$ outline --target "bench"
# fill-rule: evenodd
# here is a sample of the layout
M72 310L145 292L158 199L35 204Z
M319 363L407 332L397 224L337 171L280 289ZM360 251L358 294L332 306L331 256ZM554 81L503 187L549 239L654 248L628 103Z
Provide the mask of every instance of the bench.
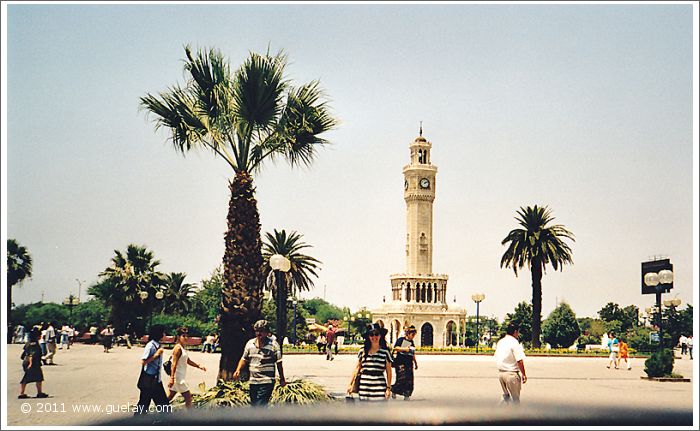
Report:
M200 346L202 343L202 338L200 337L188 337L186 343L184 344L188 347L192 346L192 347L196 346Z
M161 339L160 344L171 347L176 343L176 336L166 336ZM202 337L188 337L186 344L186 346L200 346L202 343ZM147 344L148 340L148 336L144 335L138 340L139 344L143 345Z
M75 341L86 343L88 343L92 341L92 334L88 332L84 333L79 337L74 340Z

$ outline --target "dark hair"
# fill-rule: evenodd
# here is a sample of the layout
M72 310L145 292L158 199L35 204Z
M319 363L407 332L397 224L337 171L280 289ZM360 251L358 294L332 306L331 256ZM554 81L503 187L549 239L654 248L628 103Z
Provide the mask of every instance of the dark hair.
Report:
M370 333L375 333L379 334L380 338L379 343L381 349L388 350L388 345L386 341L385 336L388 330L381 328L380 324L375 323L367 325L366 330L364 336L365 341L363 346L365 354L369 354L368 353L371 347L371 342L369 337Z
M37 342L39 337L39 330L35 327L31 329L29 333L29 342Z
M512 336L517 330L518 332L520 328L518 324L514 322L509 322L506 328L506 332L507 334Z
M149 331L149 338L148 336L149 341L160 341L161 338L163 338L165 331L164 326L159 324L156 324L151 327Z
M188 335L188 327L183 326L176 328L176 334L178 338L183 335Z

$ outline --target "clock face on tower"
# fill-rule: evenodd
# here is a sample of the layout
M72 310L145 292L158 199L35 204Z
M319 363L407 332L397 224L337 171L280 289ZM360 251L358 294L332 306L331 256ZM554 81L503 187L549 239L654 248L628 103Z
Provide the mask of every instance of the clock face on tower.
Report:
M424 178L420 180L420 187L424 189L425 189L429 188L430 184L429 180L426 178Z

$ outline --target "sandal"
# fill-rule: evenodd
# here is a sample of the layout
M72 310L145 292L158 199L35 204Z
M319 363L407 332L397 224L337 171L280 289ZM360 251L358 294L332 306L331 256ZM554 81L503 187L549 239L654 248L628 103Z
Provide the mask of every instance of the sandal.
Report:
M46 393L41 392L37 394L36 398L47 398L50 396Z
M18 394L18 399L26 399L30 397L26 394L20 394L19 396Z

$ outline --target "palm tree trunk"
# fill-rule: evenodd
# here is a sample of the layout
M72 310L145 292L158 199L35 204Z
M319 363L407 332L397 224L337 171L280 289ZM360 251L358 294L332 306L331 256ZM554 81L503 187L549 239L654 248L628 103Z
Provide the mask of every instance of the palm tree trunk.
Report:
M7 342L10 343L12 342L13 333L12 332L12 286L8 281L7 286Z
M541 319L542 303L542 288L541 284L542 274L542 270L541 265L534 260L531 265L532 283L532 333L531 344L533 348L540 348Z
M228 227L225 237L225 252L223 260L224 272L224 286L222 292L221 316L220 321L221 328L220 343L222 351L219 367L218 380L231 381L247 340L253 338L252 324L259 318L261 311L262 275L263 260L261 252L260 225L254 186L252 177L246 172L238 172L229 185L231 193L227 218Z

